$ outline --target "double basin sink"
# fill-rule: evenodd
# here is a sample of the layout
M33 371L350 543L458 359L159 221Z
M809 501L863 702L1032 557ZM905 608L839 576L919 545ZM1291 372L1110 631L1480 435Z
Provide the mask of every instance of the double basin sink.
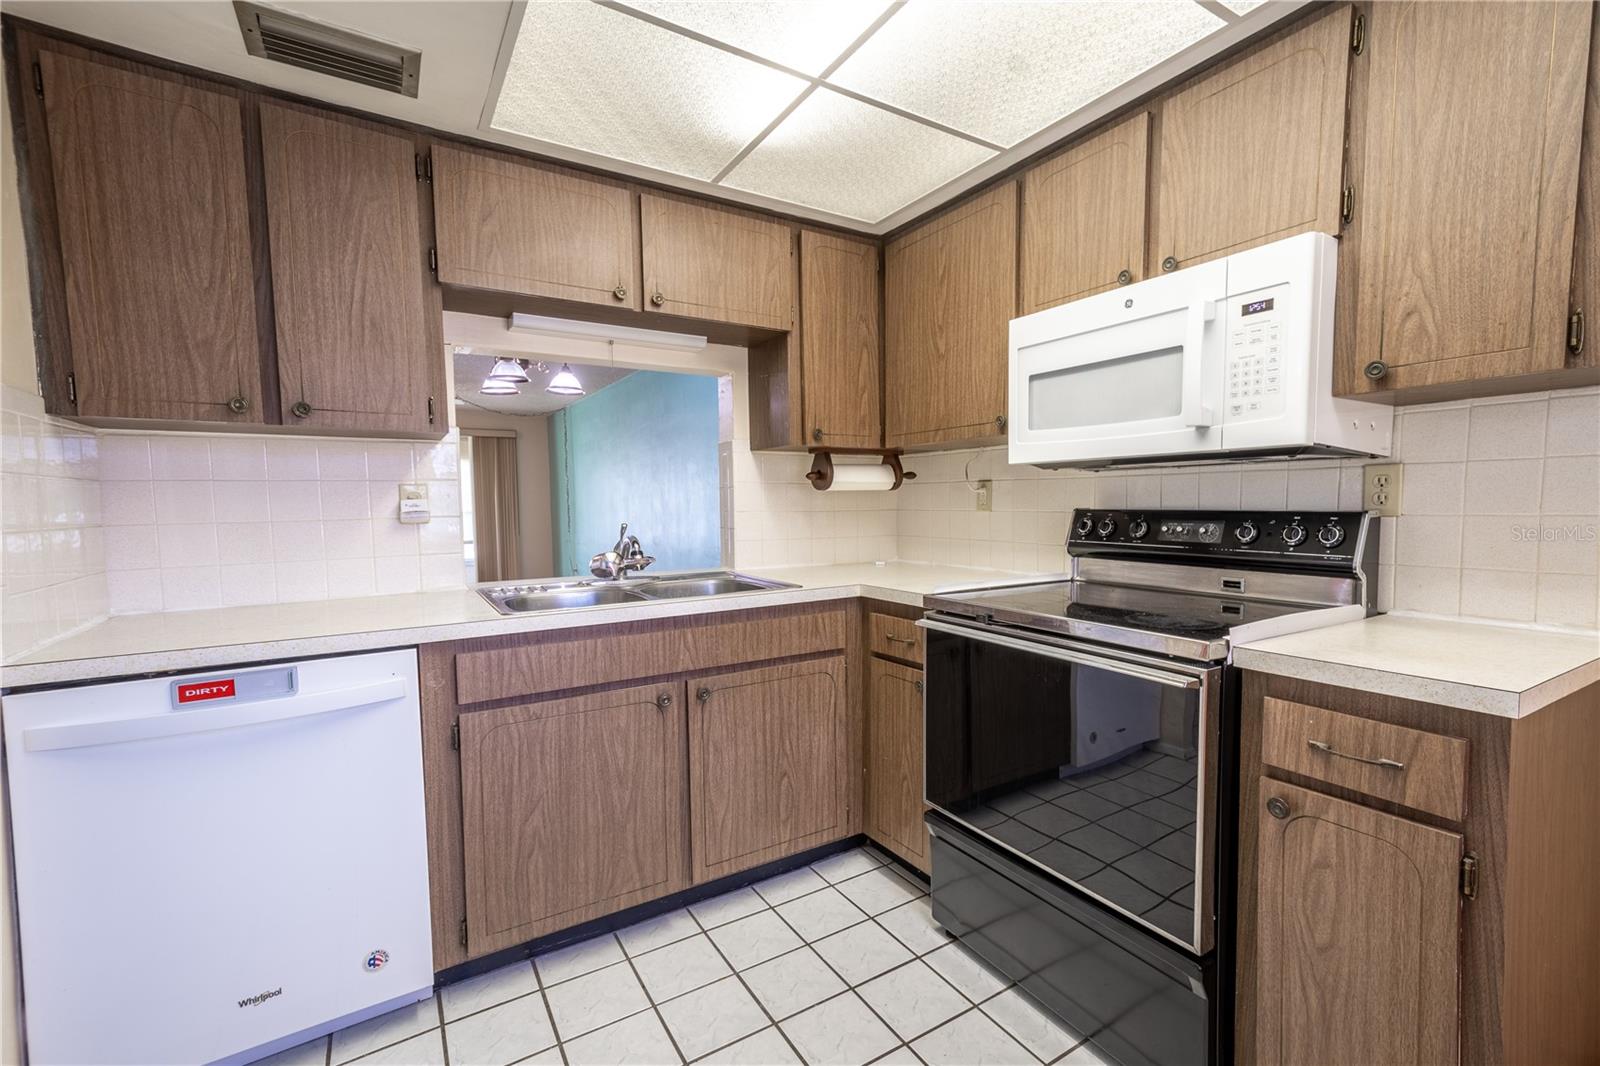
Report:
M633 604L673 599L718 596L745 592L764 591L798 587L791 584L754 578L729 571L705 572L607 580L601 579L545 580L480 588L479 593L499 612L506 615L584 607Z

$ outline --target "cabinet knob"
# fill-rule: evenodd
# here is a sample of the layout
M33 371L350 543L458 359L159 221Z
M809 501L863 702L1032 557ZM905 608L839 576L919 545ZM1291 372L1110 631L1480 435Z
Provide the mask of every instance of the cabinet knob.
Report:
M1120 285L1126 285L1131 283L1133 279L1131 269L1123 268L1117 276L1117 280Z
M229 411L235 414L243 414L248 410L249 404L247 399L241 395L230 398L227 403Z
M697 690L696 697L700 702L704 702L708 701L712 693L709 687L702 687Z
M1290 812L1288 803L1280 797L1275 796L1268 799L1266 803L1267 810L1274 818L1281 819L1287 818Z
M290 410L292 415L297 418L305 418L310 416L313 410L310 404L302 400L293 404Z
M626 300L628 292L626 287L622 285L618 285L612 290L612 294L616 300L621 301Z
M650 303L654 306L658 307L663 305L665 301L664 295L658 290L653 292L650 298Z
M672 696L668 693L664 693L659 695L655 702L659 710L664 711L670 708L674 702Z
M1007 424L1007 419L1006 415L1002 414L995 417L995 424L997 431L1005 431Z
M1177 269L1178 263L1175 257L1167 256L1162 261L1161 266L1163 271L1169 272Z
M915 691L921 695L924 691L924 682L921 680L917 680L914 684Z
M1374 360L1369 362L1364 366L1363 371L1364 375L1370 380L1376 381L1382 379L1387 376L1389 369L1388 365L1384 362L1380 360Z
M824 436L824 431L819 427L817 427L812 430L812 439L815 441L821 441Z

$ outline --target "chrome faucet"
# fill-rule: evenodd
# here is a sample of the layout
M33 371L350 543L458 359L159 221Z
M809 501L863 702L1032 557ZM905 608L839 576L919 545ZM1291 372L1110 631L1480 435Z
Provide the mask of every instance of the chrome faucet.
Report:
M619 580L629 572L641 571L653 563L655 558L645 553L637 536L627 534L628 525L625 521L621 526L617 542L611 549L593 556L590 561L590 571L594 576L610 580Z

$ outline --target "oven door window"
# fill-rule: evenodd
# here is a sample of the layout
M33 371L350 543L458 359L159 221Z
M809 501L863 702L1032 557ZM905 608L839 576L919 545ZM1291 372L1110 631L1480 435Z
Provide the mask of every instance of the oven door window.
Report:
M1030 650L930 629L927 634L926 783L929 803L1023 859L1197 952L1209 950L1211 877L1207 810L1212 778L1205 767L1215 756L1204 709L1211 685L1174 672L1170 684L1121 669L1115 659L1075 663Z

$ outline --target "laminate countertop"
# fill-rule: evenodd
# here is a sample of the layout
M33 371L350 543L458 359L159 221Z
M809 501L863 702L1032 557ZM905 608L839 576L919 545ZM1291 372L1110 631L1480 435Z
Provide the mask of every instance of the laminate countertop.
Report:
M714 613L860 597L918 607L932 591L985 586L1025 579L1012 572L913 563L891 562L740 570L750 575L794 584L794 588L693 599L681 599L502 616L471 588L349 599L114 616L0 666L0 685L7 689L326 655L460 639Z
M1600 682L1600 635L1398 614L1390 614L1336 626L1261 640L1234 648L1234 664L1246 669L1513 718L1525 716L1567 695ZM1595 690L1596 713L1600 713L1600 690Z

